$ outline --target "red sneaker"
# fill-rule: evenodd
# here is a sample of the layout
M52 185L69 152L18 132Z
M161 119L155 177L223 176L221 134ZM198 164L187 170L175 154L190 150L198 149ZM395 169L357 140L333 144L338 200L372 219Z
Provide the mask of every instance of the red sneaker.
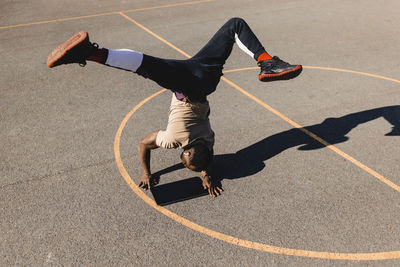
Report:
M87 32L82 31L75 34L68 40L54 49L49 55L47 60L47 64L49 68L55 67L63 64L78 63L82 66L86 66L86 60L99 46L95 43L91 43L89 40L89 36Z

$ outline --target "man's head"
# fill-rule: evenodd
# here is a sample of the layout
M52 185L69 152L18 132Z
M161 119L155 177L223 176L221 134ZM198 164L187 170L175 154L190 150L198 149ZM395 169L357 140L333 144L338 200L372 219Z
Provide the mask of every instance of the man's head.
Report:
M206 170L209 165L211 164L213 157L213 151L208 148L205 144L201 143L197 143L192 146L189 147L184 149L184 150L181 154L181 159L184 166L193 171L199 172L203 170Z

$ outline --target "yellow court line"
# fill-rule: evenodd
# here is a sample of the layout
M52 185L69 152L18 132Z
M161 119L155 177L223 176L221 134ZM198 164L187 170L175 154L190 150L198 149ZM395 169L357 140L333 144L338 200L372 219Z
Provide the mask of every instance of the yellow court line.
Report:
M362 163L351 156L344 152L339 149L305 128L284 115L259 99L243 89L234 83L224 77L220 78L236 89L260 105L276 115L296 128L297 128L314 139L346 159L373 176L390 187L400 193L400 186L394 183L385 177ZM316 69L318 67L312 67Z
M129 13L134 12L144 11L158 9L167 8L180 6L197 4L209 2L214 1L212 0L199 0L197 1L183 2L171 4L152 7L148 7L142 8L132 9L121 11L114 11L96 14L88 15L73 17L57 19L41 21L27 23L21 24L2 26L0 26L0 29L8 29L27 26L37 25L50 23L59 22L69 21L87 18L98 17L103 16L116 15L120 13L121 12Z
M212 0L197 0L199 1L184 2L172 4L165 5L161 6L144 8L133 9L122 11L120 12L128 13L133 12L150 10L164 8L175 7L180 6L197 4L209 2L214 1Z
M158 205L135 184L123 165L120 155L120 141L123 130L130 117L143 105L152 98L167 90L163 89L142 101L127 114L123 120L116 134L114 142L114 152L117 165L121 174L132 190L143 200L149 205L164 215L189 228L209 236L234 245L271 253L296 256L336 260L364 260L368 261L375 260L383 260L400 258L400 251L396 251L369 253L345 253L327 252L293 249L268 245L251 241L241 239L212 230L197 224L176 214L169 210ZM260 104L270 107L263 102L224 77L222 77L224 81L231 85L235 88L244 93ZM124 14L121 14L153 36L162 41L165 40L142 25L138 23ZM306 129L306 133L315 139L330 147L334 147ZM279 114L284 118L288 119L288 122L293 122L295 127L302 129L303 127L288 118L271 107L275 114ZM168 42L164 42L168 45L174 48L175 46ZM187 54L179 49L184 56L191 57Z
M190 55L185 52L163 38L151 31L147 28L142 25L122 12L119 12L119 14L128 20L134 23L148 33L162 42L166 44L183 55L188 58L190 58Z
M222 79L233 87L253 100L268 110L295 127L327 147L349 161L373 176L390 187L400 193L400 186L394 183L385 177L362 163L351 156L332 145L313 133L309 131L302 126L293 121L284 115L262 101L241 88L235 84L224 77ZM304 66L302 68L334 71L350 73L373 77L390 81L400 83L400 80L394 79L379 75L356 71L336 68L322 67ZM224 71L224 73L229 73L238 71L254 69L259 69L256 67L251 67L247 68L244 68L232 70Z
M56 19L43 21L33 22L21 24L12 25L4 26L0 26L0 29L9 29L13 28L29 26L36 25L45 24L49 23L60 22L76 20L85 18L89 18L101 16L114 15L119 13L117 12L106 12L108 13L104 13L89 15L75 17Z

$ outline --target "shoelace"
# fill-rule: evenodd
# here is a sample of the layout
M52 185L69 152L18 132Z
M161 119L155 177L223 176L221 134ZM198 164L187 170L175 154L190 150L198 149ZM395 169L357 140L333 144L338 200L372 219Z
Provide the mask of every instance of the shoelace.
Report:
M290 64L284 61L277 57L275 59L277 65L283 66L286 67L290 66Z
M282 60L278 57L275 57L271 60L261 61L257 63L258 66L262 68L263 66L264 68L266 67L268 68L276 66L285 67L291 66L290 65L290 64Z

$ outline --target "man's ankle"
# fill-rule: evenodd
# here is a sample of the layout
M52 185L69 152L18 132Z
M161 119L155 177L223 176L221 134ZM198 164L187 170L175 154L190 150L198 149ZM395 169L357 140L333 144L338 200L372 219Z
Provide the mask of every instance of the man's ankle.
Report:
M97 48L87 59L88 61L92 61L97 62L103 64L105 64L106 61L108 56L108 49L102 48Z

